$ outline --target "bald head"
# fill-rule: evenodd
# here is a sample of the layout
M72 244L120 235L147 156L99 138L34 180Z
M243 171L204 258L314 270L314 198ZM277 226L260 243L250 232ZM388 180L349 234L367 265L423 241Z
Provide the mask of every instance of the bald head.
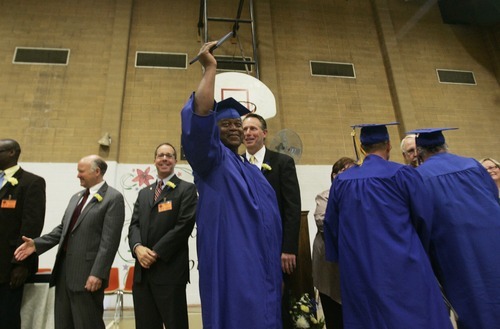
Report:
M77 166L78 174L77 176L80 180L81 187L90 188L98 184L103 181L103 177L107 169L107 163L100 156L96 155L90 155L82 158L78 163L78 168Z
M18 160L21 153L21 149L19 143L12 139L0 139L0 170L4 170L17 165Z

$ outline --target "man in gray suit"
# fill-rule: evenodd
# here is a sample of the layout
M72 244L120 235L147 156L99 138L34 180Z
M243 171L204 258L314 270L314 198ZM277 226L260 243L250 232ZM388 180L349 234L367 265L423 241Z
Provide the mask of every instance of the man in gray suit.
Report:
M55 263L50 282L51 286L56 286L55 305L55 329L64 328L84 329L89 328L105 328L103 320L103 309L104 291L108 283L109 273L119 245L121 233L124 221L124 200L122 194L106 184L103 177L107 169L107 163L100 157L96 155L90 155L81 159L78 164L78 176L81 185L85 190L73 195L66 210L61 223L49 233L34 239L23 236L24 243L15 250L14 257L19 261L24 259L33 253L41 254L59 244Z

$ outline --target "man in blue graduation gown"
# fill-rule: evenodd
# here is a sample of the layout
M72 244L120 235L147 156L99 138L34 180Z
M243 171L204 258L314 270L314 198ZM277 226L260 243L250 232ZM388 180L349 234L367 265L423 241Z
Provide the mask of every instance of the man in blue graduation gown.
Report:
M216 42L211 42L202 46L199 55L200 62L204 68L204 74L196 92L188 101L181 112L182 124L182 145L187 159L192 167L199 196L197 211L197 243L199 266L203 329L281 329L281 245L282 237L281 222L275 192L258 169L238 155L238 148L242 142L243 134L241 116L249 112L243 105L231 98L218 103L214 103L214 86L217 62L209 50Z
M331 189L325 217L325 243L327 260L339 262L344 323L345 329L439 329L452 328L451 323L429 260L417 233L416 227L424 232L426 228L422 226L431 215L426 200L427 193L417 172L411 167L388 161L391 147L386 125L362 125L360 138L362 149L368 154L362 165L352 168L337 176Z
M466 158L448 153L442 131L451 128L432 128L412 131L417 134L416 144L419 157L424 163L417 168L428 188L430 195L428 206L434 208L434 217L425 225L431 228L429 253L437 275L448 298L458 314L458 325L460 329L500 329L500 206L498 202L498 190L491 177L479 162L471 158Z

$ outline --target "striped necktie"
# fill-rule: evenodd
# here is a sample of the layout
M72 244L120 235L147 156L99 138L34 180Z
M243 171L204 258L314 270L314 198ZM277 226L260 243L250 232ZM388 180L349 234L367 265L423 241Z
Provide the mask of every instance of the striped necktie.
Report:
M75 208L69 224L69 227L66 234L65 238L63 242L63 250L65 251L67 250L68 242L69 238L74 227L81 213L83 208L85 205L89 195L89 189L86 189L81 200L77 205Z
M163 184L163 180L159 180L158 182L155 190L154 201L157 201L162 191Z
M5 174L6 173L2 171L1 173L0 171L0 188L2 188Z
M257 160L255 156L253 155L251 155L249 159L249 161L250 163L255 165L256 163L257 165Z

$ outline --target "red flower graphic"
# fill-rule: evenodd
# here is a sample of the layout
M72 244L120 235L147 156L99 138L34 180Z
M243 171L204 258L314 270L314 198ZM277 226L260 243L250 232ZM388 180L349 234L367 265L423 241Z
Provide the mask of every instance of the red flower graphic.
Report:
M136 169L137 175L132 181L135 182L139 182L139 187L144 184L145 186L149 185L149 181L153 179L154 179L154 177L150 175L149 176L150 167L147 167L145 171L139 170L141 169Z

